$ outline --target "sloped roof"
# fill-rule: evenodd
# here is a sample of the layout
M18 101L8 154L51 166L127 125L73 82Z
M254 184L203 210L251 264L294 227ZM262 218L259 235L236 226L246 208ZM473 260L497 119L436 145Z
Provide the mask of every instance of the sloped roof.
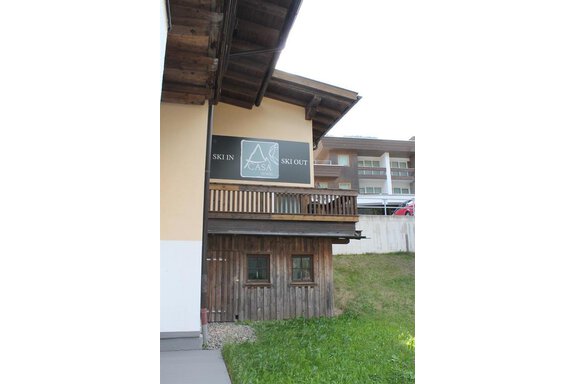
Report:
M305 118L313 121L313 135L315 144L360 98L357 93L274 69L301 4L301 0L170 0L171 28L168 32L162 92L162 101L187 104L204 104L207 100L216 104L220 101L248 109L259 106L264 96L305 107Z

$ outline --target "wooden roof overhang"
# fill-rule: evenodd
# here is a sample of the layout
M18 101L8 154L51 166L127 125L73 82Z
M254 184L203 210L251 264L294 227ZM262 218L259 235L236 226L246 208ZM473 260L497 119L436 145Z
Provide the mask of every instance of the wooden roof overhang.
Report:
M357 93L274 69L301 4L301 0L170 0L170 12L171 26L168 32L162 90L162 102L189 104L204 104L207 100L216 105L219 101L249 109L260 105L264 96L303 107L305 108L305 118L312 121L314 146L360 98Z
M267 89L265 96L270 98L304 107L306 120L312 120L314 146L316 146L321 138L362 98L358 93L306 78L284 72L279 70L275 70Z
M170 0L170 16L172 24L167 37L162 97L163 101L188 104L203 104L208 100L216 104L220 101L246 108L260 105L280 53L283 48L302 1L300 0Z

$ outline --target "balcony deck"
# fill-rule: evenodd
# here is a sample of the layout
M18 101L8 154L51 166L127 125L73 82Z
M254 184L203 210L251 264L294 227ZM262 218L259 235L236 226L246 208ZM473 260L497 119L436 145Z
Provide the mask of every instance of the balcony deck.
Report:
M210 184L209 209L209 222L208 229L209 233L281 235L322 236L356 238L354 224L358 221L357 200L357 191L343 190L284 187L229 184Z

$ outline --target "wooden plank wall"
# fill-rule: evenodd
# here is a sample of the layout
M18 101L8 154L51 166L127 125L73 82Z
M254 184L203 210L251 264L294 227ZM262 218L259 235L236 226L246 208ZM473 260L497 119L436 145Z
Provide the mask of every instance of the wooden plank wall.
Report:
M268 320L306 317L332 316L333 308L332 241L326 238L226 235L209 235L208 274L208 310L210 322L224 322L238 320ZM264 285L247 284L247 254L270 254L270 284ZM291 255L313 255L314 282L307 284L291 284Z

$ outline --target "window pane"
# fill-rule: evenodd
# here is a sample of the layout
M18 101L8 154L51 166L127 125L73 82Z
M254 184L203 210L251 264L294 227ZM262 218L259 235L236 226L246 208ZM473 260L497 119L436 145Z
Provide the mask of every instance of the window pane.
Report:
M338 165L348 166L349 164L349 156L347 155L338 155Z
M296 282L300 281L301 282L309 281L313 281L313 277L312 274L313 270L312 261L312 256L292 256L293 263L292 274L292 280Z
M400 162L399 164L399 168L407 168L407 163L405 162Z
M402 193L401 192L401 189L399 188L393 188L393 193L398 194Z
M247 273L249 281L269 281L269 255L248 255L248 273Z
M292 262L293 260L293 268L295 269L300 267L300 258L296 257L293 257Z
M399 166L398 167L398 162L396 161L392 161L391 163L391 167L394 168L398 168Z

